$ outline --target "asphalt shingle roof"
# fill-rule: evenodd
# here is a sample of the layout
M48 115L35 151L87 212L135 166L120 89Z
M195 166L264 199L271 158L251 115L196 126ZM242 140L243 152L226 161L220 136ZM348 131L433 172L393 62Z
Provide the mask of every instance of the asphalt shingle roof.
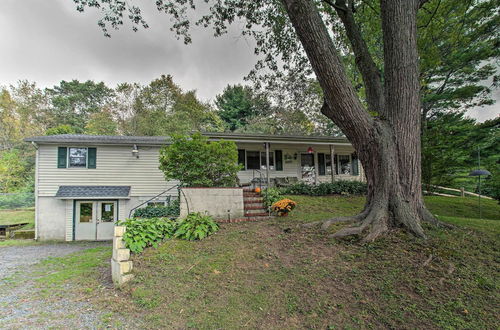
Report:
M117 136L95 135L69 134L64 134L60 135L40 136L29 137L24 140L27 142L45 143L82 144L122 144L128 145L132 144L143 145L164 145L169 143L171 139L167 136ZM319 136L276 135L254 134L226 133L201 133L211 140L217 140L221 139L245 142L278 142L285 143L289 142L318 143L350 143L345 137Z
M128 197L130 192L131 186L60 186L56 194L56 197L63 198L84 198L107 197Z

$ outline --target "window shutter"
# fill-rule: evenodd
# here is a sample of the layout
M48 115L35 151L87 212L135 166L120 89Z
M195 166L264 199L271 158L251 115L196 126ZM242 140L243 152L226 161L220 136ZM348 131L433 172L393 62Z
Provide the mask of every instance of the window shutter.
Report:
M326 174L325 159L325 154L323 153L318 153L318 169L319 175L324 175Z
M238 164L239 164L243 166L243 170L245 170L246 166L245 165L245 150L243 149L238 149Z
M67 148L65 147L58 147L58 155L57 168L67 168Z
M275 165L276 171L283 171L283 158L282 151L280 150L275 150Z
M88 153L87 158L88 156L87 163L87 167L90 169L95 169L96 167L96 148L88 148Z
M335 175L338 175L339 174L338 167L338 155L336 154L334 154L334 162L333 166Z
M351 155L352 159L352 175L356 176L359 175L359 169L358 162L358 158L356 153L354 153Z

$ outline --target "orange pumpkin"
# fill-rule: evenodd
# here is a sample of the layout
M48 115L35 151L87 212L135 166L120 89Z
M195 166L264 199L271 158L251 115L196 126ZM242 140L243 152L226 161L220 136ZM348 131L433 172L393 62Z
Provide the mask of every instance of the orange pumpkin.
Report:
M262 190L258 187L253 190L257 193L260 193L261 191Z

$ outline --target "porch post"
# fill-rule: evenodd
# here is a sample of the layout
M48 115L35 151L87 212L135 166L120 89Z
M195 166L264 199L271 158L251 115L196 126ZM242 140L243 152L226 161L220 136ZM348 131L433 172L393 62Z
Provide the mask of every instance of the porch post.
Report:
M330 145L330 149L331 167L331 180L332 184L334 181L334 171L335 167L333 167L337 164L334 164L334 146L332 145Z
M270 177L269 173L270 169L269 170L270 164L270 160L269 153L270 145L267 141L265 144L266 150L266 174L267 184L267 188L270 188Z

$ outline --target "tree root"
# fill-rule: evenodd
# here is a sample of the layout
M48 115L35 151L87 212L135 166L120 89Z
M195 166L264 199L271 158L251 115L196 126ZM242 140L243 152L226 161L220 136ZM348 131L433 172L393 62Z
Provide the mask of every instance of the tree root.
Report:
M426 207L422 206L419 211L422 221L426 222L438 227L441 227L449 229L455 228L456 227L451 224L449 224L439 220L433 215L432 214Z

